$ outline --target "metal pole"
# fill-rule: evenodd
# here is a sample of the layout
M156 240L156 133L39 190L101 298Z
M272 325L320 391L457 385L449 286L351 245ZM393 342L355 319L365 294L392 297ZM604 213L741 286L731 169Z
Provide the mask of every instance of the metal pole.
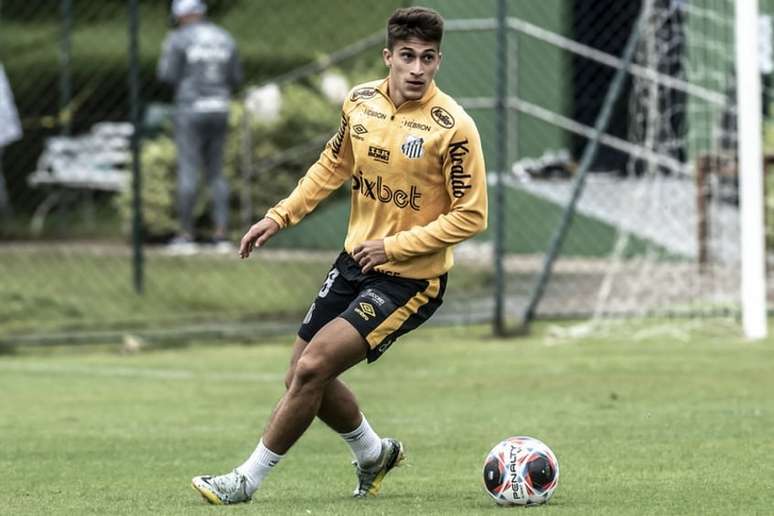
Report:
M72 115L71 110L72 84L71 61L71 41L73 14L72 11L72 0L61 0L60 5L60 13L62 21L60 40L59 58L60 68L59 95L59 103L58 118L61 125L60 129L62 134L68 136L71 134L71 123Z
M138 43L139 35L139 25L138 0L129 0L129 46L128 50L129 58L129 75L128 79L129 87L130 117L133 128L131 142L132 164L132 183L133 205L132 232L133 254L133 283L135 291L139 294L143 294L144 288L142 234L142 212L140 146L141 124L139 118L139 47Z
M575 178L570 199L562 214L562 218L552 237L539 277L531 294L529 302L522 315L519 332L526 332L530 322L534 319L536 311L551 277L554 263L558 257L567 232L575 213L575 208L584 187L586 178L593 161L596 156L601 136L606 130L612 114L613 107L621 92L625 78L630 69L636 48L641 36L643 23L647 20L653 0L645 0L643 7L633 26L623 54L623 64L616 72L607 91L601 110L596 119L593 137L586 143Z
M252 223L254 212L252 202L252 191L254 170L253 159L253 151L251 113L247 107L246 96L242 100L243 111L241 127L241 154L242 176L243 182L241 196L241 221L243 228L249 227Z
M749 339L761 339L767 337L766 281L765 264L763 192L762 148L761 84L758 57L758 0L736 1L736 63L738 134L738 171L740 187L741 263L741 288L742 322L745 336Z
M495 293L494 334L498 336L504 336L506 332L505 325L505 304L504 300L506 280L503 267L505 236L505 189L503 185L503 180L507 159L508 114L507 105L507 74L508 70L507 47L507 5L506 0L497 0L497 21L496 46L497 50L496 111L496 166L495 233L494 265L495 271Z

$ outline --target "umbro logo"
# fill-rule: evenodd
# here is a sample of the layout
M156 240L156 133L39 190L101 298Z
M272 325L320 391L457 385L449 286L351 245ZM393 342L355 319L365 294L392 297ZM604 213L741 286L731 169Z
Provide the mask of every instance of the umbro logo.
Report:
M361 135L366 133L369 131L361 124L357 124L352 127L352 128L355 133L359 135Z
M355 308L355 312L363 318L363 319L367 321L371 318L375 317L376 313L374 307L370 303L360 302L358 308Z

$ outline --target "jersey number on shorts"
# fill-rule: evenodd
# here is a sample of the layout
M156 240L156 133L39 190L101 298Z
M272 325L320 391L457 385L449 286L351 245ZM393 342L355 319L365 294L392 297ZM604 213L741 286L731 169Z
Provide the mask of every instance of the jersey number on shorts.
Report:
M319 292L318 297L322 298L326 297L330 290L335 280L338 276L339 272L337 268L335 268L330 271Z

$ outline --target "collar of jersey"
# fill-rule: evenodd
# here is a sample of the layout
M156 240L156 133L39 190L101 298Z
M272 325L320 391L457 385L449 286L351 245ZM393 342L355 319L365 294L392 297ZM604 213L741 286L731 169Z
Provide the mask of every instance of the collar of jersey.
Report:
M401 107L404 105L422 105L428 103L435 95L437 91L434 79L432 80L423 96L418 100L410 101L406 101ZM377 90L392 104L392 100L388 93L388 87L389 77L387 77L377 86Z

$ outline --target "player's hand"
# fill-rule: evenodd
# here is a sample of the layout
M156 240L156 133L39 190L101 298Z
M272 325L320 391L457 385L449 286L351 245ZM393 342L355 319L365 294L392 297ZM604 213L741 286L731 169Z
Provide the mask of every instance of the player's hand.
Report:
M281 229L278 223L267 217L264 218L252 225L242 238L240 245L239 254L242 259L248 258L254 248L260 247L275 234Z
M383 239L366 241L362 244L354 248L352 256L357 263L362 267L362 272L367 273L375 267L388 262Z

